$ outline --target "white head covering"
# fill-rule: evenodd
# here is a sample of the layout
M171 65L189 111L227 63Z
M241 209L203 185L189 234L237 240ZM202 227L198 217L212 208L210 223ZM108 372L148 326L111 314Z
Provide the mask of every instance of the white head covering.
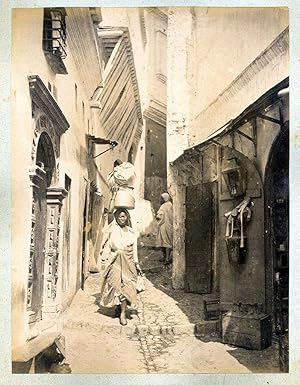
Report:
M166 192L164 193L162 193L161 196L165 202L169 201L170 199L170 195Z

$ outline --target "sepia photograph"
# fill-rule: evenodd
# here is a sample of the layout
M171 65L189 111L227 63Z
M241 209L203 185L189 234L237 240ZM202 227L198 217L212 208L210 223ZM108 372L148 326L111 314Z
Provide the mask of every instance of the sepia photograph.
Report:
M12 8L11 37L11 334L11 374L58 374L250 374L257 373L280 374L289 372L289 91L289 11L287 7L213 7L191 6L107 7L71 7L63 4L59 7Z

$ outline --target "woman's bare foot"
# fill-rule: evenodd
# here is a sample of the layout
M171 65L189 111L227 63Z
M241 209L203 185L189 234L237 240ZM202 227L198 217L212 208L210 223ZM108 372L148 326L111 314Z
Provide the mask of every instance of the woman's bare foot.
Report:
M123 326L127 325L126 314L127 301L126 300L122 300L124 301L121 301L121 309L120 320L120 324Z

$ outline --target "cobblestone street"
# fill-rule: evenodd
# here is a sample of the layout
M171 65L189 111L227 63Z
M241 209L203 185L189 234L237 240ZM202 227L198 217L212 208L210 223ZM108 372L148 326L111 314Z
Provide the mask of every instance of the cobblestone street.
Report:
M226 345L220 343L216 331L216 323L202 321L202 296L195 294L172 290L170 283L171 272L168 268L164 268L159 271L147 273L146 290L139 294L139 308L138 312L128 310L128 324L125 328L119 324L119 320L114 314L114 309L100 308L99 300L100 273L93 274L87 279L84 291L80 290L73 301L64 322L64 334L66 338L66 360L71 365L72 373L217 373L278 372L277 351L274 346L262 351L251 351ZM210 343L203 335L210 335Z

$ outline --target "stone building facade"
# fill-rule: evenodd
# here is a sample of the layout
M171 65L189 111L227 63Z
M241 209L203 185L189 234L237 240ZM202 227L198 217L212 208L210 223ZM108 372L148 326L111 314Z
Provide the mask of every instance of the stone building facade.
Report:
M96 270L105 220L105 211L109 206L110 194L106 179L115 159L133 162L136 172L136 208L133 212L134 221L140 233L153 235L155 231L154 211L159 207L160 194L167 189L172 193L174 212L174 237L172 279L174 288L217 296L223 312L229 309L236 303L257 303L265 313L270 314L280 335L287 335L286 287L288 280L288 130L289 122L288 99L288 14L284 8L225 9L196 7L168 8L89 8L17 9L13 11L12 50L12 309L13 360L24 371L32 369L32 359L60 338L61 317L90 272ZM241 203L244 209L237 223L234 209L239 210Z
M167 71L167 28L168 24L167 9L154 7L146 8L102 8L102 27L126 28L130 34L132 44L137 80L139 85L142 117L144 129L139 146L134 146L133 151L135 156L134 161L140 183L135 189L141 199L135 213L137 227L144 234L155 233L157 224L153 220L153 215L160 205L160 194L167 189L166 137L166 93Z
M12 321L13 371L18 372L37 371L38 357L55 343L63 355L62 316L79 288L84 288L84 283L90 271L96 271L105 219L105 208L109 208L110 194L106 180L116 158L126 160L135 158L143 130L140 99L130 37L126 28L115 34L113 50L108 47L99 27L102 11L98 8L38 8L34 9L14 9L13 14L12 45L12 258ZM109 119L109 114L114 116L115 126ZM129 115L122 120L124 108Z
M289 118L289 75L288 71L289 51L288 13L286 9L247 9L187 8L183 10L169 8L168 37L168 109L167 131L168 185L173 196L174 210L173 287L189 291L212 295L218 299L222 313L231 310L235 304L251 304L272 317L273 331L280 335L282 367L286 370L286 345L288 329L288 218L289 192L288 188ZM184 26L179 32L178 23ZM177 82L181 88L177 93Z

